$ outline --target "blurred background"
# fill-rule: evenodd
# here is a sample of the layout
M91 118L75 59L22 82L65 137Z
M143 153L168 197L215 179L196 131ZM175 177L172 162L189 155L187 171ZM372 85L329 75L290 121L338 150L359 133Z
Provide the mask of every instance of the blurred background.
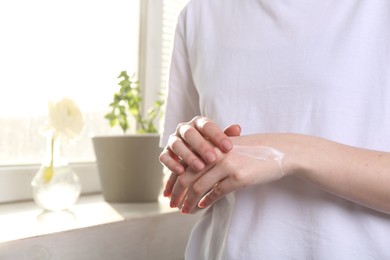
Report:
M94 163L95 157L91 140L91 136L106 134L121 134L120 128L110 128L104 116L108 111L108 106L117 87L119 73L123 70L136 74L140 80L143 88L146 108L150 106L160 92L165 90L175 27L178 15L188 0L15 0L0 2L0 182L10 190L18 189L18 183L25 186L24 169L37 168L42 161L46 145L46 139L39 131L47 119L48 101L66 96L75 100L83 112L86 120L86 128L82 136L75 144L64 147L64 153L71 163ZM8 191L0 187L0 202L20 198L4 194Z

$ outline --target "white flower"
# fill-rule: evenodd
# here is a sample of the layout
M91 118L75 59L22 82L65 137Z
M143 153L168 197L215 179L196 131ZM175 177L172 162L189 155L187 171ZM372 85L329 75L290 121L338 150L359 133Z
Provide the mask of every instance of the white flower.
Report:
M55 138L59 138L66 142L74 140L81 135L84 128L84 119L83 115L81 111L77 105L72 99L68 98L63 98L57 102L49 102L49 116L47 129L53 129Z

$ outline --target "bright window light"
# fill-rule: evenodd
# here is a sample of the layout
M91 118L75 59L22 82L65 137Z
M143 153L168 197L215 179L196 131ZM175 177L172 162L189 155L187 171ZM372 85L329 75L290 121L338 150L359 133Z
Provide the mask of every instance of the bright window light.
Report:
M116 89L117 77L121 70L138 71L139 19L139 0L34 0L0 1L0 166L5 165L36 164L42 161L46 140L38 131L46 119L48 100L68 96L76 101L85 114L87 126L82 138L74 146L66 147L65 152L69 160L75 162L95 160L90 138L94 134L121 133L110 128L103 116L108 110L108 106Z

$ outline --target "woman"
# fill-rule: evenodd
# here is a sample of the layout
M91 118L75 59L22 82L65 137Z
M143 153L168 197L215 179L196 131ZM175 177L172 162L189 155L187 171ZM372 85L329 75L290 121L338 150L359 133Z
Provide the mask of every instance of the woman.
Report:
M390 1L327 0L323 1L207 0L192 0L183 11L179 19L175 40L162 144L165 148L159 160L172 171L164 194L171 197L171 206L180 206L183 213L188 213L199 207L208 209L192 232L186 251L186 259L390 259L390 29Z

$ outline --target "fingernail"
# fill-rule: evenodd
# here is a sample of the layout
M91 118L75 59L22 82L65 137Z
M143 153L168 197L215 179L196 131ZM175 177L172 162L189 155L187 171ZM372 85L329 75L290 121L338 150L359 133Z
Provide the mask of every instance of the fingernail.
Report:
M215 156L212 152L207 152L206 155L206 160L211 163L215 161L216 157Z
M204 166L204 164L199 160L195 160L193 163L193 165L196 171L197 170L202 170Z
M200 201L198 204L198 207L201 208L205 208L205 204L204 201Z
M188 212L188 210L183 208L181 210L182 215L183 214L187 214Z
M232 147L231 141L230 143L228 140L226 140L222 142L222 147L225 151L229 151Z
M173 208L177 207L177 204L172 201L170 203L170 207Z

